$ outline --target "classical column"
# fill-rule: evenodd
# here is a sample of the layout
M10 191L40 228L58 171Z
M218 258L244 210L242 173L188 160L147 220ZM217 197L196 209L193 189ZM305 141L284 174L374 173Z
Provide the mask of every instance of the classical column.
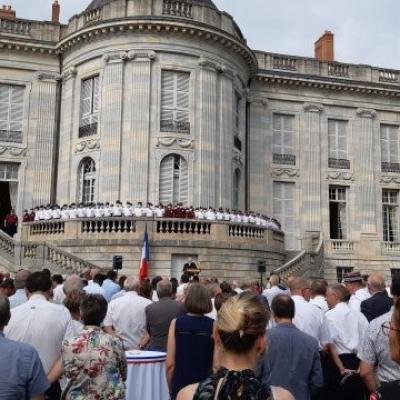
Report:
M123 76L124 72L123 64L129 55L126 52L106 54L103 59L105 64L103 79L101 102L101 129L100 129L102 141L101 157L100 180L100 198L104 201L114 202L121 197L120 189L121 177L121 159L122 125Z
M129 153L128 160L126 167L129 171L127 184L128 188L128 195L127 199L137 202L139 201L146 202L148 198L149 153L150 129L150 106L151 84L151 62L155 59L156 55L154 51L128 52L128 58L131 62L131 80L129 89L131 96L129 104L131 112L129 136L127 143Z
M56 135L58 112L58 82L60 78L57 74L43 73L39 72L36 76L36 80L33 85L34 99L32 116L36 127L35 153L34 160L33 187L33 204L39 204L50 203L52 200L52 192L54 181L55 156Z
M215 172L217 166L216 161L217 157L216 152L219 144L217 141L217 114L218 110L217 105L217 65L208 60L200 59L199 63L200 69L200 118L199 141L199 184L199 205L206 207L210 206L217 207L215 194L216 188L216 176Z
M220 66L220 86L219 119L220 129L218 141L219 141L219 157L217 160L219 169L217 189L217 204L214 205L226 208L232 208L232 184L233 180L232 173L232 159L233 137L233 105L234 89L233 84L234 72L224 66Z
M262 212L267 214L267 211L265 202L269 201L264 195L266 183L265 179L266 173L266 159L267 155L266 136L267 119L268 117L266 110L268 103L267 98L252 96L247 97L250 104L250 122L249 153L251 156L248 161L249 173L249 208L257 212Z
M75 95L75 87L77 71L75 67L71 67L64 71L62 75L62 90L60 124L59 153L58 168L57 191L57 201L62 204L69 204L73 201L71 197L70 177L71 171L71 160L74 132L74 114L73 110Z
M376 115L376 111L367 109L357 109L357 115L359 118L359 137L358 144L359 152L358 156L359 168L359 191L358 206L361 223L361 233L377 233L376 218L375 183L374 168L374 149L373 142L374 134L373 121Z
M301 151L304 162L303 167L303 180L304 190L302 198L302 210L304 225L304 231L321 231L321 151L320 134L320 114L323 110L322 105L313 103L306 103L304 106L304 130L301 134Z

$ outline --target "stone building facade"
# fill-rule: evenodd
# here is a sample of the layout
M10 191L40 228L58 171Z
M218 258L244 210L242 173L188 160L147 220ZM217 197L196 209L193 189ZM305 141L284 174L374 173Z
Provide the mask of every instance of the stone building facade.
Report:
M38 204L107 201L182 202L188 205L248 209L276 216L282 223L289 256L309 248L310 237L319 237L323 243L325 275L329 280L352 268L365 271L384 270L387 275L400 266L399 208L400 172L400 87L399 72L368 66L336 63L325 47L332 45L332 36L325 34L318 46L316 58L293 57L250 49L231 15L217 9L211 0L94 0L82 13L72 17L66 26L58 22L59 4L53 4L52 23L23 20L3 9L0 24L0 179L2 214L10 204L19 212Z

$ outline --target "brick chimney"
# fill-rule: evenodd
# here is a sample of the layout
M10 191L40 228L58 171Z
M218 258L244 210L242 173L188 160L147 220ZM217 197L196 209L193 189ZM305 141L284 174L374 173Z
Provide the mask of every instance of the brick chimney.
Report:
M315 42L315 58L321 61L326 62L330 62L328 63L334 62L334 34L329 31L325 31L323 35Z
M57 24L61 23L60 22L60 5L58 1L59 0L55 0L53 4L52 5L52 23Z
M11 5L8 6L4 4L0 10L0 18L16 19L16 14L15 10L13 10Z

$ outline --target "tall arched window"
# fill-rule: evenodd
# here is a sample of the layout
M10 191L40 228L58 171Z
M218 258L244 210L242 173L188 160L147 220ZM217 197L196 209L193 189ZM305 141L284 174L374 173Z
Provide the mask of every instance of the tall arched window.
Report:
M179 202L186 204L188 203L188 165L186 160L182 157L175 154L166 156L161 162L160 167L159 196L159 201L164 204L171 203L175 204Z
M96 164L92 158L87 157L82 160L80 164L79 171L79 201L85 203L92 203L95 199L96 171Z
M238 209L239 207L239 200L240 186L241 172L238 168L234 170L233 183L233 199L232 206L233 204L233 209Z

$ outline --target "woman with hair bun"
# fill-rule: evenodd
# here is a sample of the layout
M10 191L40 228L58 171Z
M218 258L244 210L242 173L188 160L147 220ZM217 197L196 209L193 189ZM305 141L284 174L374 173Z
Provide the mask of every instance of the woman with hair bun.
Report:
M261 385L254 373L259 356L264 352L266 345L265 332L269 317L266 309L254 293L244 292L238 296L228 299L221 307L214 328L214 337L216 349L221 366L216 373L201 383L188 386L179 392L177 400L257 400L261 399Z

